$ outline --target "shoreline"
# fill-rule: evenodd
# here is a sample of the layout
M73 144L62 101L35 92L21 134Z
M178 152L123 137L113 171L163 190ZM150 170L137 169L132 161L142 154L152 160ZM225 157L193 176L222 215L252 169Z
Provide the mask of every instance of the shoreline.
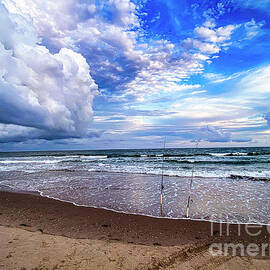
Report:
M91 205L88 205L78 204L74 202L66 200L59 199L55 197L47 195L44 195L42 191L18 191L14 192L8 191L6 192L16 193L27 194L31 194L37 196L39 196L57 201L68 203L78 207L101 209L121 214L132 215L138 216L147 217L158 219L179 220L185 220L202 222L215 223L221 224L240 225L251 225L266 226L270 226L270 223L262 223L256 222L252 223L244 222L235 222L219 220L213 220L209 219L209 220L201 218L195 219L197 218L176 217L160 216L156 216L144 214L128 212L113 209L105 207L99 207Z
M125 230L125 236L118 241L129 242L129 238L134 236L139 230L141 233L144 225L150 225L155 228L155 233L152 237L156 234L160 234L162 230L170 232L175 231L175 225L180 225L188 228L187 224L191 225L190 228L194 226L202 227L206 233L211 224L207 221L195 221L187 219L172 219L164 217L158 218L145 215L124 213L113 210L88 206L79 206L74 203L60 200L41 195L37 192L27 192L21 191L17 192L4 191L0 191L0 224L3 225L21 227L20 224L24 224L28 226L22 226L29 230L35 230L37 224L44 225L48 227L41 230L45 233L65 236L77 239L89 238L102 239L106 238L105 234L112 231L113 226L123 229L128 226L130 230ZM50 220L62 219L68 222L74 223L75 226L87 225L90 229L102 234L101 236L92 237L92 235L85 236L85 231L83 230L79 233L75 233L67 230L60 234L50 228ZM153 244L148 240L133 242L139 244ZM106 233L103 229L100 233L99 227L106 228ZM165 242L170 245L178 244L174 242ZM54 223L54 225L63 226L63 224ZM28 223L19 223L24 220L28 221ZM128 224L133 224L132 230ZM113 235L118 233L113 229ZM40 220L41 216L47 219ZM14 212L18 214L15 219ZM109 237L107 240L114 240ZM31 211L31 218L29 218L30 214Z
M64 201L39 194L38 192L29 192L21 191L17 192L4 191L0 191L0 223L6 225L11 225L15 226L20 221L27 220L29 224L28 228L35 227L39 224L45 226L43 233L47 230L49 234L59 235L49 227L53 224L58 227L62 224L48 222L51 220L61 219L65 221L67 226L69 222L75 226L82 226L86 229L87 227L101 235L99 238L104 238L106 233L115 235L119 235L119 229L124 233L124 237L120 237L123 242L128 242L139 231L146 237L140 237L134 242L138 243L151 244L151 239L154 239L161 234L160 241L162 245L174 245L193 242L197 242L201 239L211 241L217 238L217 233L221 241L235 239L246 242L245 241L251 239L245 230L244 226L253 224L237 224L204 220L197 220L182 218L155 217L144 215L129 213L124 213L119 211L103 208L76 205L75 203ZM68 237L75 238L88 238L84 229L80 232L74 233L69 230L64 230ZM264 224L254 224L262 227L262 234L256 240L264 239L268 235L267 226ZM186 237L182 237L180 241L172 237L186 232ZM240 237L237 236L240 227L241 234ZM151 230L151 237L146 236ZM227 236L227 228L229 228L229 236ZM15 219L15 212L19 215ZM100 230L100 227L108 230ZM45 218L41 220L41 216ZM215 234L211 233L211 229Z
M104 209L78 206L70 203L43 197L37 193L28 193L0 191L0 269L66 269L70 270L79 269L141 269L225 269L253 269L254 264L259 269L267 269L270 257L248 258L248 262L242 257L229 255L213 257L209 252L209 247L214 243L240 243L247 247L251 242L260 245L269 241L269 233L266 226L262 226L261 234L255 237L247 234L243 225L227 224L212 224L206 221L196 221L180 219L157 218L139 215L120 213Z
M71 204L78 207L89 208L97 209L101 209L121 214L140 216L144 217L148 217L158 219L179 220L186 220L202 222L215 223L221 224L240 225L251 225L266 226L270 226L270 220L269 223L251 222L235 222L219 220L215 220L199 218L174 217L162 216L156 216L144 214L128 212L118 210L105 207L101 207L90 205L76 204L78 203L74 202L57 198L52 196L46 195L44 195L42 191L34 191L18 190L14 190L7 188L9 189L0 189L0 194L2 192L22 194L28 194L32 195L50 199L57 201Z

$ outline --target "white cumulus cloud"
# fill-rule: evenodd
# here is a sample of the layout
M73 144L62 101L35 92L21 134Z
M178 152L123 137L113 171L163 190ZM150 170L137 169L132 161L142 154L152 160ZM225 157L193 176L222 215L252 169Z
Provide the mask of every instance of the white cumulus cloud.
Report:
M93 99L97 91L97 86L89 74L89 67L84 57L80 54L66 48L62 48L58 53L52 55L46 47L39 45L39 39L35 31L35 27L29 21L17 14L10 14L3 5L0 5L0 106L0 122L6 124L11 124L39 129L41 131L50 134L53 132L58 137L78 136L86 134L93 115L92 106Z

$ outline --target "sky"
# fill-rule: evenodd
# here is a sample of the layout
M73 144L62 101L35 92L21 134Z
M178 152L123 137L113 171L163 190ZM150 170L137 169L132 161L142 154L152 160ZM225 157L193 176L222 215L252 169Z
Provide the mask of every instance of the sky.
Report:
M198 141L200 147L219 147L270 146L270 0L200 0L45 0L0 0L0 151L134 148L161 148L165 136L167 141L167 147L194 147Z

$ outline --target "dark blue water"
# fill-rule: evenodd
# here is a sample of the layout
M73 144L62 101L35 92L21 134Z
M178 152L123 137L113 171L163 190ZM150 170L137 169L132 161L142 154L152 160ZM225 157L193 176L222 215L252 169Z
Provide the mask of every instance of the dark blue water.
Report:
M160 175L161 171L164 153L164 174L170 176L190 176L191 169L194 169L194 176L205 177L228 177L231 175L235 175L270 178L270 148L224 148L202 149L167 149L164 151L159 149L147 150L117 150L83 151L67 151L45 152L0 153L0 171L25 171L25 172L68 169L77 170L119 172L142 173Z

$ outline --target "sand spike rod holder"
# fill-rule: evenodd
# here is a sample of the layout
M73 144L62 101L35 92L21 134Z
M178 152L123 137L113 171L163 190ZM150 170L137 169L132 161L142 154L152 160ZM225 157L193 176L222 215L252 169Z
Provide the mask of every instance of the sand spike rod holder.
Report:
M164 141L163 153L162 162L162 173L161 177L160 192L160 216L163 216L163 195L164 183L163 185L164 177L164 164L165 152L166 138L165 136Z
M189 188L189 193L187 205L186 210L186 218L189 218L189 214L190 204L192 200L191 199L191 195L193 182L194 174L195 163L194 161L192 168L192 172ZM197 150L199 142L197 142L196 146L196 150Z

